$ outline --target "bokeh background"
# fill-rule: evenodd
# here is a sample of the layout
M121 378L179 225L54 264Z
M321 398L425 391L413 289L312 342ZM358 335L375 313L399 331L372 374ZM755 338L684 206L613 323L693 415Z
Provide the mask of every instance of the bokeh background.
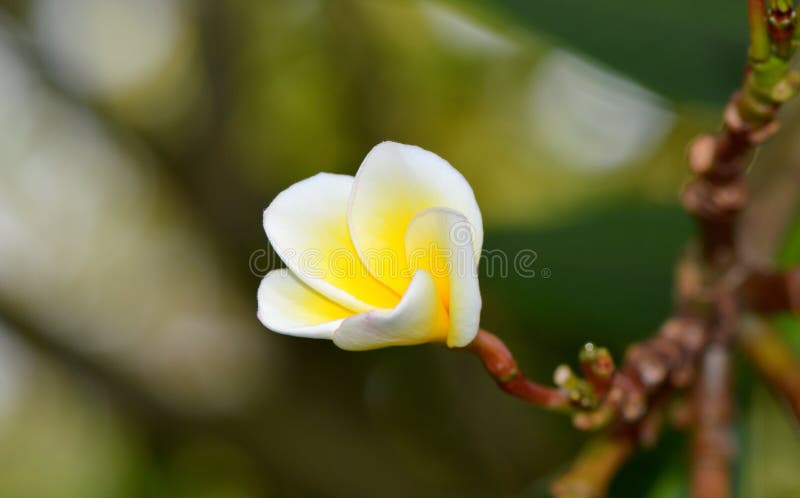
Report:
M421 145L449 159L471 182L484 213L487 250L536 251L534 278L483 276L483 325L505 339L529 374L544 382L588 340L606 345L620 358L627 343L648 336L669 311L672 263L693 230L676 197L685 176L685 147L693 135L717 127L721 107L740 79L746 51L745 1L549 0L0 0L0 496L9 498L482 497L544 497L551 478L566 468L583 439L563 416L541 412L499 392L474 358L431 346L348 354L325 342L288 338L267 332L256 320L255 292L269 260L260 214L277 192L318 170L352 174L370 147L385 139ZM799 496L800 437L744 365L739 373L737 489L742 497L787 498ZM768 175L754 174L756 204L747 231L752 258L792 262L800 252L800 235L788 242L760 221L794 219L794 196L800 183L800 130L789 108L784 133L760 156ZM686 436L668 431L658 448L639 455L614 482L614 498L677 498L685 496ZM800 326L783 317L785 333L800 346Z

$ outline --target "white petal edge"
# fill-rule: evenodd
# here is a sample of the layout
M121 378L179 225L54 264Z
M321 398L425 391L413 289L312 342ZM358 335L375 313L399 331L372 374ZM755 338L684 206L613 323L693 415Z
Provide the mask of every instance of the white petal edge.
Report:
M406 252L409 257L410 265L416 269L425 269L432 275L449 314L449 327L447 342L448 347L464 347L474 339L479 329L482 303L477 268L478 262L472 249L475 229L463 214L451 209L443 208L429 208L418 213L410 223L406 235Z
M263 220L265 232L276 252L291 271L306 284L327 297L343 306L358 312L395 306L401 297L373 278L357 254L350 237L347 219L347 208L354 180L353 176L321 173L294 184L279 194L265 210Z
M333 341L339 347L346 350L360 351L392 346L412 345L430 342L445 342L447 333L447 317L438 295L433 278L427 271L422 270L415 273L405 295L395 309L382 309L364 313L345 319L333 335Z
M483 238L482 216L472 189L464 176L438 155L419 147L386 141L377 145L368 153L357 172L349 203L347 216L351 235L357 252L373 275L397 292L403 293L409 281L401 272L389 271L384 266L375 264L376 258L368 256L367 251L376 252L384 257L388 254L395 254L398 261L404 262L404 236L408 224L418 212L431 207L444 207L453 209L463 214L476 230L473 242L476 259L480 254Z
M262 280L257 293L258 308L257 317L266 327L275 332L287 335L315 338L331 339L333 333L352 312L331 301L304 284L287 269L278 269L270 272Z

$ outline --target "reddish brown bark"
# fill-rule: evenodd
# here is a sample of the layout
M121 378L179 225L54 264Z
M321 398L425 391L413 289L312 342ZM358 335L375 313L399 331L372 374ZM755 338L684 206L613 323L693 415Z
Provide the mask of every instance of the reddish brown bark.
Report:
M733 445L731 423L733 408L731 397L731 354L728 348L720 344L714 344L705 352L700 368L700 375L694 390L695 426L693 441L693 458L691 492L693 497L704 498L727 498L732 496L730 472Z
M800 268L795 268L782 272L752 272L740 287L740 296L743 302L750 310L762 313L771 313L783 311L800 312Z
M691 145L688 159L693 175L681 195L685 209L694 216L699 228L699 243L677 264L675 312L652 338L630 347L620 369L614 370L610 357L585 350L580 363L584 378L576 377L568 367L560 367L556 376L557 390L525 380L504 344L491 334L481 332L472 349L505 391L539 405L572 410L576 427L586 430L610 425L614 428L583 452L568 473L554 483L553 492L558 496L598 498L604 496L610 479L637 444L653 444L663 422L663 404L675 390L692 387L691 407L680 417L693 432L693 460L691 490L693 498L726 498L731 496L732 426L733 412L731 366L735 343L746 313L800 312L800 268L781 273L748 267L739 247L739 217L748 200L745 176L756 148L779 129L775 117L783 102L795 94L800 84L800 77L787 69L796 45L792 41L796 24L795 11L772 3L769 12L764 0L748 0L751 38L749 64L740 90L732 96L725 109L722 130L699 138ZM762 326L744 334L740 344L760 373L787 401L800 421L800 365L786 345Z

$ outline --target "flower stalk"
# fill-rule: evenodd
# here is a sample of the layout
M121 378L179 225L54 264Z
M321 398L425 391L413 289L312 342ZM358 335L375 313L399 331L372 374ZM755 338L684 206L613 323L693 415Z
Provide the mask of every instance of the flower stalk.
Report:
M562 411L569 409L573 401L568 391L540 385L526 378L518 366L516 361L506 345L496 335L480 329L474 340L463 349L476 355L481 361L490 375L502 390L514 396L534 404L551 410Z

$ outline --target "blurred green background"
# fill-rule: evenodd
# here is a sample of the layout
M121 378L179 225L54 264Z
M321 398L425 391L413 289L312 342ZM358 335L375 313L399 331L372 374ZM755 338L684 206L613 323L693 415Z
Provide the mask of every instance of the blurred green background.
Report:
M266 268L261 213L277 192L319 170L352 174L370 147L386 139L423 146L445 157L471 181L485 216L486 250L536 251L536 277L483 275L483 326L505 338L529 375L544 382L588 340L606 345L620 358L627 343L648 336L669 311L672 263L693 230L675 196L685 178L685 146L693 135L716 128L721 107L740 79L746 48L745 1L555 0L0 0L0 496L5 498L498 497L544 497L550 480L567 466L585 436L572 430L568 419L532 408L499 392L474 358L431 346L353 354L327 343L283 337L266 331L255 318L255 291ZM737 485L742 497L796 498L800 441L776 405L742 368ZM670 433L663 445L636 458L614 483L614 498L676 498L685 496L685 435ZM757 204L769 215L791 218L796 182L769 182L758 182ZM785 133L766 151L772 171L796 170L800 135L790 108ZM770 260L779 236L760 232L757 216L750 236L754 257ZM787 333L800 335L788 319Z

